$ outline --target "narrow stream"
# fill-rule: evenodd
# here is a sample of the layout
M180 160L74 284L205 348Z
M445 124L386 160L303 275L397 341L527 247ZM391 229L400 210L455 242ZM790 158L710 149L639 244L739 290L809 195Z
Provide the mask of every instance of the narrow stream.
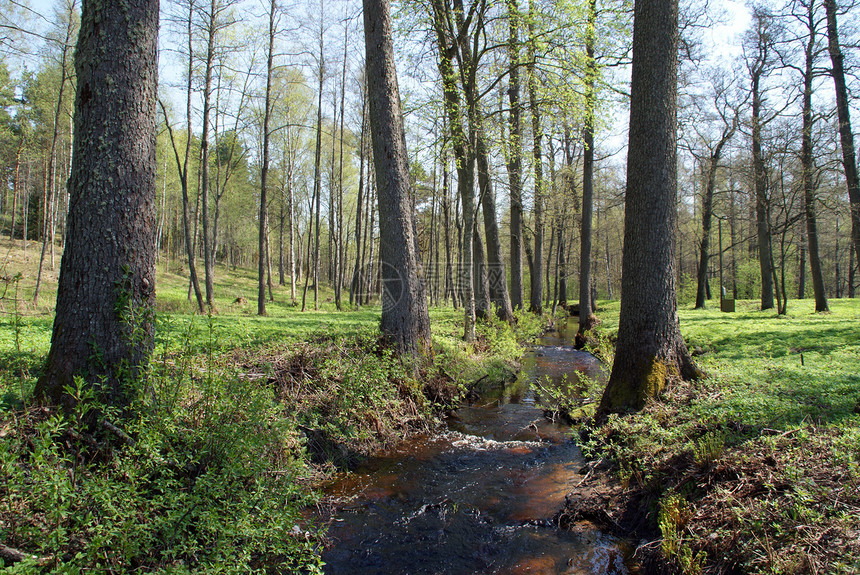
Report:
M324 492L335 501L336 517L328 531L333 544L323 554L328 575L365 574L550 574L563 573L586 574L628 573L624 560L630 549L622 542L583 524L575 532L556 529L551 517L563 507L565 495L576 487L584 461L566 426L548 421L535 405L536 394L531 385L535 379L559 381L564 373L580 370L594 376L600 374L600 362L592 356L571 348L567 324L558 332L547 334L524 359L519 379L500 389L484 390L476 404L456 410L449 418L447 433L410 439L331 483Z

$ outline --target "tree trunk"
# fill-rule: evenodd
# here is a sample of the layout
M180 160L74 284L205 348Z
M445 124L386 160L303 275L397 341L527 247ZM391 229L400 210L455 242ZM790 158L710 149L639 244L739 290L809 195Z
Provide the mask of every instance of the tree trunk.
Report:
M270 156L270 123L272 103L271 99L271 88L273 72L274 47L276 16L276 0L271 0L269 10L269 26L268 35L266 80L262 134L263 139L262 146L263 147L261 173L258 242L258 306L257 315L266 316L265 279L264 275L269 268L265 265L269 259L268 249L268 214L267 203L268 188L267 190Z
M335 300L337 309L342 310L342 292L346 253L344 243L343 204L343 174L345 97L346 88L345 84L347 67L348 29L345 25L344 38L344 49L342 74L340 110L340 122L339 131L340 135L339 152L338 189L337 232L337 241L338 253L337 258L338 264L336 272Z
M43 373L37 383L35 393L39 399L71 407L71 399L64 390L80 375L91 385L105 385L98 390L111 405L123 405L132 399L129 383L140 376L154 343L155 264L154 237L156 218L156 134L157 44L159 9L158 0L129 0L120 8L111 3L84 2L76 58L77 83L73 167L70 179L69 237L62 261L51 347Z
M473 282L473 289L475 296L476 318L480 320L487 320L491 312L491 299L488 275L483 242L477 227L473 232L473 268L472 272Z
M803 125L802 136L801 164L807 237L810 265L815 301L816 312L824 312L829 310L825 292L823 276L819 252L817 217L817 202L816 191L813 179L814 172L812 142L813 119L812 113L813 72L816 37L815 18L813 9L815 4L811 0L808 7L807 24L809 35L805 49L805 65L804 72L802 116Z
M48 242L51 242L52 270L54 266L53 249L53 228L56 181L55 173L56 169L57 143L59 138L60 118L66 83L69 79L68 68L68 60L75 18L69 13L65 37L63 43L60 74L60 84L53 119L53 130L45 176L45 198L42 237L42 245L33 299L34 305L38 305L44 261ZM76 2L70 6L73 12L76 6Z
M350 305L361 306L360 287L362 285L361 278L362 254L362 220L365 190L364 189L365 154L366 116L366 104L367 100L365 95L362 102L362 118L359 148L360 161L359 164L359 174L358 191L356 205L356 217L355 234L356 256L350 288Z
M762 100L760 89L761 67L753 74L752 119L752 156L754 177L756 234L758 246L761 280L761 310L768 310L774 308L774 283L772 274L773 262L771 235L769 216L770 209L768 197L768 186L763 157L761 135L761 112Z
M700 256L697 281L697 292L695 309L704 309L706 296L709 298L708 269L710 258L709 244L710 240L711 222L713 214L713 200L716 183L716 175L723 147L734 134L735 128L734 124L724 130L721 137L710 156L709 161L702 207L702 235L700 243Z
M858 175L850 117L848 95L845 79L843 56L839 42L837 23L836 0L824 0L827 17L828 39L828 46L832 64L831 73L834 80L836 94L839 129L843 158L843 163L848 189L851 212L853 246L856 253L860 255L860 179Z
M20 182L19 178L20 168L20 161L25 139L22 133L20 137L19 145L17 149L14 172L12 205L11 210L10 232L9 232L11 243L14 239L14 235L16 219L17 205L19 194Z
M609 382L599 406L599 414L641 409L649 399L658 397L673 375L692 377L700 375L681 336L678 320L675 281L674 233L676 226L676 128L678 35L678 0L638 0L634 7L633 54L626 196L621 308L615 358Z
M457 75L454 70L452 59L457 47L446 36L446 18L441 0L433 0L431 4L438 47L438 65L444 88L443 100L449 128L458 177L458 189L462 205L463 222L458 284L464 311L464 340L475 341L476 302L473 286L473 240L475 207L474 190L474 157L468 149L468 139L462 125L461 103L456 82Z
M523 268L522 253L522 219L523 215L522 194L522 133L520 100L519 45L518 35L520 23L517 0L508 0L508 11L509 33L508 53L510 69L508 94L510 105L509 121L510 133L507 148L508 152L507 165L510 193L510 267L511 281L510 296L512 309L522 309L524 304Z
M529 310L539 315L542 313L542 297L543 293L542 276L543 232L543 189L542 166L542 136L541 119L538 104L538 83L536 73L536 45L537 41L534 30L535 6L535 0L529 0L528 41L528 48L527 63L529 102L532 120L534 176L534 245L533 260L530 266L531 277L530 302Z
M597 9L596 0L589 0L587 32L586 39L586 60L587 72L585 91L585 104L586 108L583 131L583 191L581 221L580 242L579 322L578 333L583 334L594 326L596 321L591 304L590 292L592 281L591 267L592 259L592 248L593 192L595 102L596 98L595 87L597 72L595 53Z
M495 307L499 318L509 323L515 322L507 286L507 280L502 252L500 235L496 215L496 206L492 188L488 156L481 126L481 118L476 115L475 122L479 127L476 134L476 159L487 249L486 268L490 300ZM481 114L478 109L475 114Z
M214 65L216 28L217 0L211 0L207 26L208 43L205 63L202 128L201 135L201 201L202 207L201 211L206 303L211 309L214 304L214 274L213 267L214 261L210 233L209 200L210 177L209 168L209 130L211 105L212 78Z
M324 39L321 19L321 27L319 35L318 90L318 97L314 167L313 198L316 206L315 211L312 201L310 216L308 250L308 261L312 262L313 270L308 266L302 301L302 312L306 306L306 299L309 281L313 276L314 286L314 310L318 309L318 281L319 259L319 224L321 197L321 157L322 135L322 102L324 79ZM311 240L315 236L313 252L311 254ZM315 220L315 233L313 233Z
M380 257L382 270L383 292L381 332L394 343L400 354L411 355L427 355L432 353L428 310L422 281L420 260L415 250L415 229L411 199L405 135L395 68L390 7L388 0L364 0L364 11L369 108L380 216Z

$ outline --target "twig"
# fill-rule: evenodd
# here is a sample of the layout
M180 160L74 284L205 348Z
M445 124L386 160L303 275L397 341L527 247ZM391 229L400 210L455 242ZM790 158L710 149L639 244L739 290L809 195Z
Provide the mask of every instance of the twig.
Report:
M111 432L125 442L128 446L134 446L137 442L125 432L107 420L102 420L101 425L106 429Z
M50 561L51 557L40 557L36 555L26 554L16 549L7 546L0 543L0 558L13 564L30 559L35 560L36 565L45 565Z

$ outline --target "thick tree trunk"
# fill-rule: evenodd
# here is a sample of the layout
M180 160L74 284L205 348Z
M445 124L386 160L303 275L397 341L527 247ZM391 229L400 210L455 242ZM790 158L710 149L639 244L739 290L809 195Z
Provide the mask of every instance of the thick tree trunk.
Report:
M43 373L36 385L36 396L47 402L71 404L64 388L74 385L73 378L81 375L90 385L105 385L98 390L110 404L123 404L131 400L128 383L140 373L154 344L153 309L155 300L156 156L156 116L158 0L127 0L121 9L112 3L84 2L76 54L77 85L73 165L69 186L71 196L66 250L62 260L51 347Z
M381 329L384 336L391 340L401 354L417 356L431 354L430 325L424 286L421 280L421 263L416 251L415 231L411 199L406 144L394 59L392 23L389 0L363 0L364 12L369 113L378 191L380 219L380 257L382 270L383 292Z
M626 197L621 309L615 358L610 379L599 408L601 414L642 408L648 400L659 395L673 376L693 377L699 374L680 334L676 302L674 234L676 221L676 128L678 33L678 0L637 0L634 9L633 55Z
M847 184L851 209L852 236L855 253L860 254L860 182L855 155L853 136L850 119L848 95L845 79L844 64L844 58L839 42L836 9L836 0L824 0L827 17L828 39L828 46L832 64L831 73L834 80L836 96L840 138L843 157L843 163Z

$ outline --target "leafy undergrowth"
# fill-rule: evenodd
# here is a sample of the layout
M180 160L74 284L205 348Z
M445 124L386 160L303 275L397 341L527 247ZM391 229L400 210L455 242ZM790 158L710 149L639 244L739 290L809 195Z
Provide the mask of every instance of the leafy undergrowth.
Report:
M604 424L581 427L581 444L593 470L582 492L572 495L560 518L565 524L582 519L594 520L617 532L651 540L636 551L646 572L681 573L860 573L860 357L860 301L832 300L830 314L813 314L810 302L792 302L794 313L786 318L754 310L755 302L741 302L739 313L681 310L681 330L709 378L693 383L678 382L659 400L635 415L611 416ZM602 325L614 325L611 312Z
M481 323L479 341L468 345L460 340L462 313L449 309L431 309L434 357L418 366L405 364L379 341L379 307L339 312L328 309L303 314L286 302L271 306L271 317L250 317L243 303L223 305L219 314L203 317L177 312L159 312L155 352L146 377L131 384L137 401L122 413L102 404L85 386L69 391L79 397L77 412L64 414L33 405L32 388L48 347L51 317L5 299L0 352L0 568L11 573L149 572L178 573L320 572L319 548L325 533L302 514L315 500L313 486L331 470L350 466L368 453L410 434L435 425L440 412L456 403L478 380L507 378L517 367L522 341L540 332L540 319L522 316L516 329L494 320ZM167 289L167 302L177 296Z

